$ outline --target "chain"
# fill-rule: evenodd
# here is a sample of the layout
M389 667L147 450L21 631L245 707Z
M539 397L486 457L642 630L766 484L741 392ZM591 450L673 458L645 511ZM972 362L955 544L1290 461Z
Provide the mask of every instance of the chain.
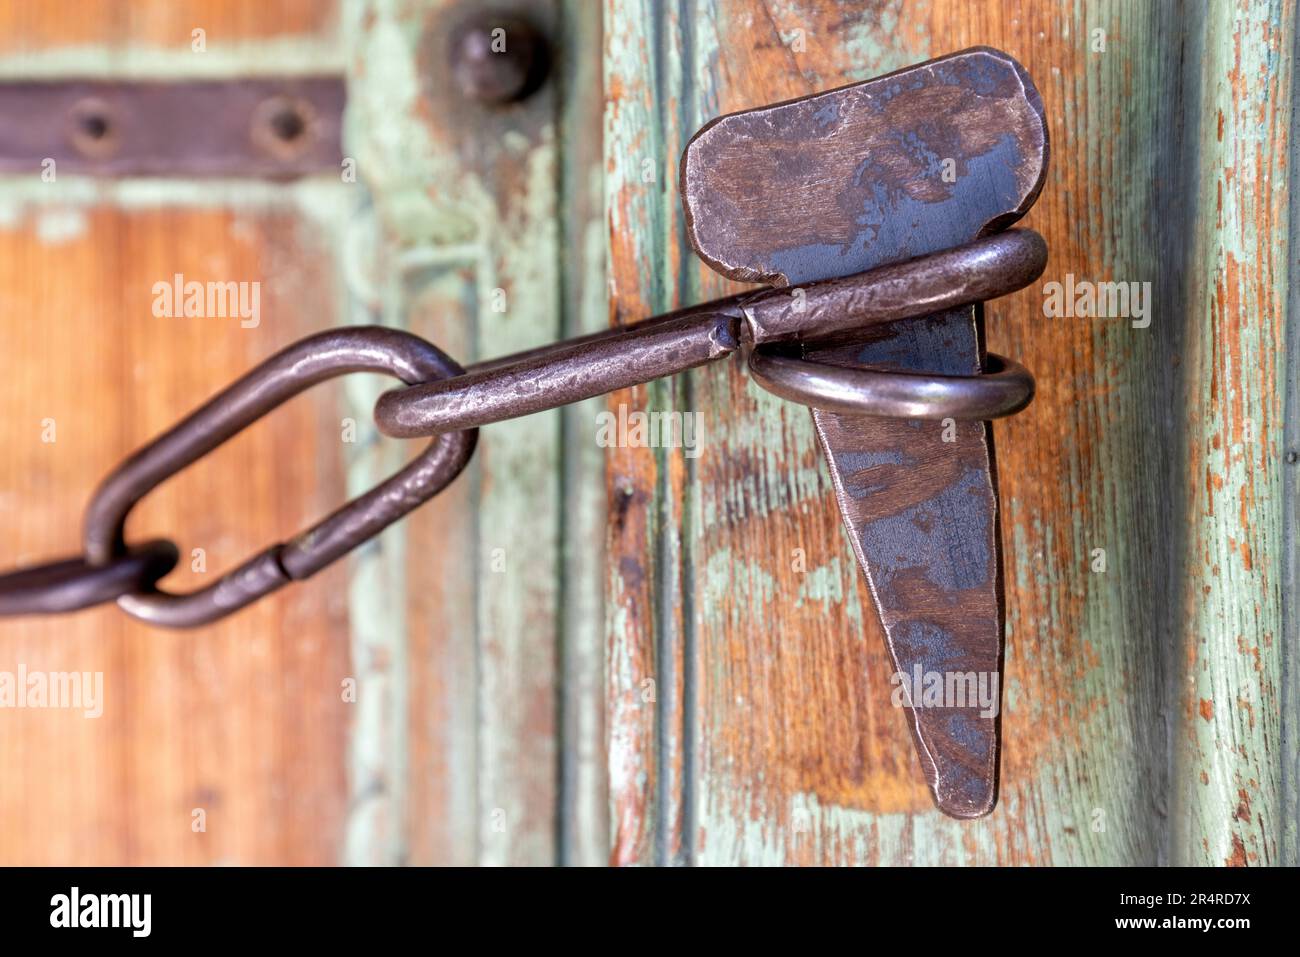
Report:
M0 574L0 615L62 613L112 601L132 616L156 625L186 627L210 623L327 566L445 488L469 463L480 426L538 412L684 371L744 350L756 382L778 395L816 407L857 414L917 418L987 419L1018 412L1033 398L1033 376L1013 360L990 354L986 375L948 376L823 365L797 357L799 346L875 325L943 311L1020 290L1042 274L1047 247L1038 233L1015 228L954 249L803 287L747 293L463 369L435 346L407 332L379 326L344 327L305 337L263 362L123 462L100 483L84 512L84 555ZM157 584L177 563L178 549L168 540L130 546L123 535L128 513L147 493L305 388L351 371L390 374L404 385L380 396L374 414L379 431L394 437L433 437L429 446L402 470L294 538L262 550L206 588L186 594L168 593Z

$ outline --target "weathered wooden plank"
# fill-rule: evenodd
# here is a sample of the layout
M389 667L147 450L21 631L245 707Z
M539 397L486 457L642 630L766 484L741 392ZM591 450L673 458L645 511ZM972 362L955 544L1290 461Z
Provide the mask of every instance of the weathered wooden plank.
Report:
M126 619L111 607L59 619L6 621L0 628L0 670L103 672L103 717L24 709L0 711L0 750L9 771L0 778L0 858L10 863L330 863L337 858L344 806L342 756L348 719L339 684L348 674L345 607L330 598L347 580L342 566L224 623L185 634L163 634ZM0 375L10 384L4 474L6 563L78 551L81 508L98 478L114 463L238 373L331 315L327 252L313 239L328 192L250 202L201 208L190 195L139 194L118 209L123 193L41 183L26 192L11 182L5 192L3 289L6 342ZM194 588L278 536L287 536L336 506L342 495L337 389L322 388L236 439L147 498L131 517L130 535L174 535L185 559L167 586ZM201 282L214 278L263 283L258 326L242 328L240 318L153 316L153 284L178 272ZM203 831L192 831L194 810L204 812Z
M204 41L211 40L213 45L327 32L335 25L338 4L316 0L277 0L273 4L260 0L137 0L125 5L103 3L98 0L51 0L37 5L18 0L6 0L0 4L0 51L67 48L77 46L99 48L125 45L194 50L194 30L204 30Z
M483 431L476 459L444 505L412 520L402 560L416 634L411 647L408 733L413 762L393 772L409 776L411 791L403 813L412 837L396 859L495 864L586 863L604 858L600 698L580 691L600 668L598 568L599 464L579 409L565 421L557 411L497 425ZM604 320L589 292L601 259L590 240L592 170L597 170L599 20L582 5L541 0L524 6L538 29L566 44L561 71L527 101L495 109L464 99L451 79L447 32L473 9L457 3L356 3L347 8L344 33L353 38L352 141L359 174L374 193L375 236L383 238L376 307L389 324L424 327L464 362L536 347ZM379 751L404 754L392 722L374 727Z
M46 183L37 170L0 181L6 383L12 386L3 473L5 564L77 550L81 508L98 478L119 458L274 349L337 318L328 235L341 192L329 182L285 192L265 185L130 183L103 187L65 175ZM329 598L344 589L346 569L338 568L231 621L187 635L161 635L106 609L55 620L24 619L0 624L0 668L103 671L104 716L90 721L62 712L1 711L0 861L32 864L326 864L338 860L346 808L343 757L350 711L340 700L340 683L348 673L346 608ZM195 1L125 7L91 3L0 3L0 75L240 75L274 62L326 69L335 62L334 4L215 4ZM337 386L313 391L150 496L132 518L131 531L176 535L185 557L168 584L193 585L338 505L344 489ZM179 272L193 279L261 282L261 322L242 329L239 319L154 317L153 284ZM209 30L208 53L195 53L193 28ZM56 442L42 443L41 418L54 419ZM207 572L193 571L192 548L204 548ZM203 810L205 831L193 831L195 809Z
M6 497L26 507L5 512L13 561L76 548L78 512L94 480L120 456L289 339L339 321L408 326L467 362L604 324L598 10L572 0L536 3L535 16L567 45L553 85L525 106L484 116L457 98L446 74L446 27L470 8L458 3L218 4L195 2L108 9L101 4L0 5L0 75L214 76L349 69L352 78L348 167L294 187L257 183L41 183L37 175L0 182L8 349L4 372L21 391L4 472ZM173 637L126 622L110 609L62 620L0 625L0 669L17 661L106 670L111 711L77 733L26 714L0 713L0 757L13 772L0 779L0 859L17 863L589 863L606 859L601 712L602 455L591 439L591 409L575 409L563 427L559 414L497 427L484 436L476 466L441 497L334 568L215 628ZM379 439L369 420L374 397L392 384L377 377L355 377L313 391L145 501L131 527L207 543L211 572L276 535L287 535L400 464L413 447ZM264 282L266 314L261 328L224 335L179 323L160 332L147 301L152 282L182 269L196 275ZM43 403L55 405L65 454L55 468L31 418ZM189 809L209 804L209 834L191 835ZM92 787L69 787L64 767L84 767ZM192 50L192 28L206 29L206 51ZM561 445L575 453L561 471Z
M605 864L608 858L608 798L604 695L605 469L605 452L596 442L593 424L604 403L595 399L561 410L563 558L559 661L561 692L560 706L559 863L586 866ZM585 0L564 0L559 7L558 45L566 53L559 58L557 81L561 104L559 136L563 145L559 188L561 329L565 337L600 331L608 325L603 174L603 26L600 6Z
M685 796L690 731L686 724L687 667L691 659L693 617L683 590L683 558L693 546L680 536L692 466L677 450L623 446L608 452L607 489L610 511L608 551L611 556L606 592L609 619L608 680L611 842L612 863L669 863L689 853L682 841L693 829ZM611 234L610 282L614 324L624 324L673 307L684 295L691 296L691 270L682 270L680 208L676 200L676 161L693 126L677 112L695 105L681 90L690 81L677 60L681 35L696 26L677 6L649 2L605 3L606 192ZM688 398L689 376L610 394L608 409L672 411Z
M612 585L610 619L611 782L618 862L665 860L655 841L702 863L1055 863L1248 862L1278 859L1280 766L1296 758L1277 738L1279 521L1276 481L1280 294L1286 274L1270 257L1283 239L1284 220L1258 218L1257 207L1277 208L1289 105L1290 4L1240 4L1240 15L1191 4L1174 18L1158 4L1099 3L1025 8L994 4L695 3L683 0L656 32L642 27L642 4L610 2L607 59L611 280L617 316L631 318L722 291L684 252L671 183L644 183L637 174L641 156L671 165L679 138L713 115L824 89L977 43L1001 48L1023 62L1042 92L1051 126L1052 164L1041 201L1026 221L1049 239L1051 280L1151 282L1149 326L1119 318L1044 318L1044 288L1031 289L988 306L989 346L1039 371L1039 397L1027 412L997 426L1009 621L1000 808L980 822L943 821L928 806L900 714L888 705L892 688L875 617L837 522L804 413L754 391L737 368L701 370L648 391L657 408L671 395L704 418L707 445L693 464L670 450L623 450L611 459ZM695 677L682 719L657 720L636 705L636 681L662 672L680 654ZM685 769L679 778L660 770L665 757ZM678 820L694 821L683 840L674 838ZM695 487L672 484L689 466ZM1202 717L1202 696L1220 718Z
M1300 595L1300 554L1297 550L1297 534L1300 530L1300 485L1295 466L1300 460L1300 397L1294 384L1300 381L1300 284L1290 280L1289 267L1300 244L1300 138L1288 130L1287 207L1288 216L1287 255L1288 275L1285 334L1283 460L1289 467L1283 469L1281 510L1282 522L1282 629L1277 641L1281 659L1279 696L1281 715L1281 796L1280 863L1293 867L1300 863L1300 761L1293 757L1300 753L1300 670L1295 652L1300 634L1297 624L1296 600ZM1293 108L1300 88L1300 71L1290 70L1291 95ZM1291 57L1293 63L1300 44L1300 31L1291 30Z
M287 192L255 184L194 190L184 183L99 186L68 176L44 183L36 170L0 182L3 307L6 453L0 476L5 564L78 549L80 511L96 480L119 458L275 348L336 319L327 224L341 194L328 183ZM340 682L348 673L346 608L333 600L348 578L341 567L219 626L184 635L160 635L106 608L56 620L21 619L0 624L0 669L103 672L103 716L92 720L65 711L1 711L0 860L12 864L326 864L338 860L346 808L343 757L350 711L340 700ZM0 76L245 73L271 61L327 68L333 60L335 5L183 2L125 7L92 3L0 3ZM299 400L150 496L132 517L131 532L175 534L186 556L168 584L193 585L337 505L343 492L337 387L324 387ZM261 322L242 329L238 319L154 317L153 284L178 272L194 278L262 282ZM201 57L192 47L194 27L209 29L210 51ZM42 442L41 419L53 419L55 442ZM206 573L192 567L194 548L205 549Z
M304 73L324 74L342 69L342 47L338 31L339 0L147 0L138 3L114 4L90 0L52 0L37 5L18 0L0 1L0 75L16 78L79 76L146 77L221 77L234 75Z
M1188 79L1200 85L1199 121L1187 137L1196 162L1190 197L1197 211L1188 255L1187 340L1182 358L1187 398L1180 417L1187 440L1183 477L1185 627L1174 658L1173 767L1171 861L1189 864L1275 864L1295 861L1295 833L1282 799L1283 766L1294 769L1300 757L1282 746L1282 660L1295 654L1295 643L1283 641L1281 595L1284 324L1288 277L1288 139L1292 131L1291 76L1295 21L1293 2L1262 2L1208 4L1199 20L1203 38L1199 74Z

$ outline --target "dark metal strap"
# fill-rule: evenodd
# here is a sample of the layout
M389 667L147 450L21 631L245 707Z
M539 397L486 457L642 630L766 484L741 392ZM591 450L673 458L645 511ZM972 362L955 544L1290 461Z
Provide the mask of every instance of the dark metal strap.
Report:
M137 546L114 558L107 565L93 566L82 557L65 559L42 565L21 568L0 576L0 615L48 614L73 611L115 600L130 593L148 589L175 567L178 557L177 547L169 541L157 540Z
M1020 363L989 352L985 374L974 376L954 376L849 368L771 354L756 348L749 357L749 367L757 383L778 396L816 408L840 413L918 419L988 420L1020 412L1033 399L1035 384L1032 374Z

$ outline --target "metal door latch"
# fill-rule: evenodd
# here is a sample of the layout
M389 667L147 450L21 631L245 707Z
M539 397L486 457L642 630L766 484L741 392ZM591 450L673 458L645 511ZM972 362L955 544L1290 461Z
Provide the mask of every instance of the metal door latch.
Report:
M846 528L880 614L896 674L912 679L902 685L917 751L938 808L957 818L988 814L996 802L1000 710L977 701L972 679L1000 695L1004 635L999 531L991 430L984 420L1017 411L1030 401L1033 382L1015 362L984 353L981 305L928 302L920 296L908 321L859 328L835 342L803 342L798 358L775 358L766 346L755 350L749 364L760 384L810 406ZM930 253L997 233L1026 213L1040 194L1048 162L1047 128L1040 97L1021 65L999 50L974 48L848 88L715 120L688 147L682 177L693 245L704 259L727 276L795 285ZM931 675L965 693L931 708L920 698ZM900 400L863 410L853 400L874 388ZM975 419L946 430L917 420L933 418ZM998 387L965 392L976 382Z
M470 459L479 427L670 375L740 352L761 387L810 406L846 529L869 584L898 674L1001 680L1003 622L996 490L989 419L1024 409L1033 396L1033 377L1016 362L984 352L981 301L1023 288L1042 274L1047 247L1032 230L1006 229L1030 208L1042 187L1049 154L1041 100L1021 65L999 50L973 48L841 89L715 119L694 136L682 157L681 184L691 243L702 259L727 277L774 286L463 369L433 346L405 332L377 327L339 328L308 337L267 360L121 464L99 486L85 512L84 556L0 576L0 615L64 611L114 599L125 612L158 625L191 626L211 622L325 566L446 487ZM289 542L272 545L204 590L177 596L155 586L176 562L176 546L163 541L132 548L124 539L125 516L147 492L296 393L323 379L352 371L384 371L406 384L380 396L374 414L380 431L396 437L434 437L429 449L399 473ZM961 819L987 814L995 805L999 743L997 714L971 698L932 708L914 686L904 699L918 753L938 809Z

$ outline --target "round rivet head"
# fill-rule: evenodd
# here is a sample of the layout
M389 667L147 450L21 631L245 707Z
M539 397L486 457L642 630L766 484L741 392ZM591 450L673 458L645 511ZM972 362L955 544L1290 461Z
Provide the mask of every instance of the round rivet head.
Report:
M83 156L92 159L104 159L116 152L118 145L117 121L112 107L105 101L92 97L81 100L73 106L70 122L70 138L73 145Z
M463 96L486 105L497 106L521 100L535 91L545 77L547 62L545 40L531 24L519 17L498 16L478 16L456 28L451 35L451 68L454 81Z
M251 131L253 142L263 151L280 160L287 161L299 155L309 146L314 132L315 114L310 105L304 101L285 95L276 95L262 102L253 110Z

